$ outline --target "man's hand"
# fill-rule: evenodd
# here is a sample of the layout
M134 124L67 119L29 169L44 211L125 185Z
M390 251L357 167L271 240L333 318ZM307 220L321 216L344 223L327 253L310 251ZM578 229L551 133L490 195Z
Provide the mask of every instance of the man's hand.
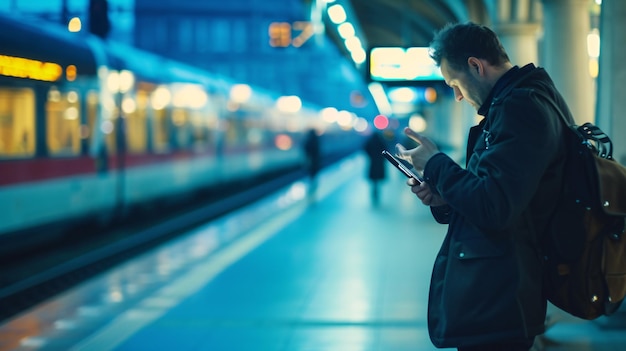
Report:
M440 152L437 146L429 139L407 127L404 130L405 134L410 138L420 144L415 148L411 149L407 149L400 144L396 144L396 152L399 157L411 163L416 170L423 172L426 163L432 156Z
M415 148L408 150L398 143L396 146L396 150L399 157L411 163L413 167L421 172L423 172L426 163L432 156L440 152L437 146L429 139L407 127L403 130L407 136L418 143L420 144ZM419 184L412 179L409 179L407 184L411 186L411 190L426 206L441 206L446 204L446 202L441 196L434 192L426 182Z
M436 207L446 205L447 203L441 196L433 192L430 187L425 181L419 184L413 179L409 179L407 184L411 187L411 191L421 200L424 205Z

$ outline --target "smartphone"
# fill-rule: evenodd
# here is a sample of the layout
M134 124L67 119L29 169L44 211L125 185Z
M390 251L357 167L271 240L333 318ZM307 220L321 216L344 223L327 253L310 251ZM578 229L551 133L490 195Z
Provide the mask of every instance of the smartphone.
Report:
M415 169L408 167L397 158L388 151L383 149L382 155L408 178L412 178L416 180L419 185L423 182L423 178L419 175Z

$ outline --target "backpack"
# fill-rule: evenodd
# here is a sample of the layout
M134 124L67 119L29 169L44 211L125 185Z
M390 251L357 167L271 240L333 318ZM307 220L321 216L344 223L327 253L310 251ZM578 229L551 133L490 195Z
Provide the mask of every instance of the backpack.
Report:
M535 91L550 102L566 126L564 130L567 150L563 181L558 206L551 220L549 232L544 237L543 247L544 265L543 281L545 296L553 305L577 317L589 320L613 313L619 308L626 295L626 169L612 158L612 143L609 137L596 126L588 122L581 126L571 125L553 99L542 92Z

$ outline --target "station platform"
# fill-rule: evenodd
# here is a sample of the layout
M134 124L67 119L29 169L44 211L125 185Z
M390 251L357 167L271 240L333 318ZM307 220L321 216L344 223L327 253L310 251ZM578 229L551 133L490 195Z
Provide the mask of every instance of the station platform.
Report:
M329 350L352 351L437 351L429 340L426 319L429 280L433 261L447 228L432 219L430 212L407 188L404 177L389 166L387 180L382 184L379 203L373 203L366 175L364 155L357 155L326 169L319 175L314 196L306 182L298 182L273 195L196 229L150 252L135 258L0 325L0 350L123 350L314 351ZM626 350L626 327L611 328L597 321L589 322L567 317L552 308L549 329L537 346L546 351L567 350Z

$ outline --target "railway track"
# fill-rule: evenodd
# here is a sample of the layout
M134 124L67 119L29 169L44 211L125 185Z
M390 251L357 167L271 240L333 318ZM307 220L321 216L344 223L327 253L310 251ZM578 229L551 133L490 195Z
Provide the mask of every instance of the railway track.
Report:
M296 170L263 180L255 185L244 186L241 191L231 191L201 202L175 208L165 212L152 213L148 216L143 215L140 220L119 223L108 229L91 229L87 227L78 228L64 240L26 253L4 257L0 261L0 323L55 295L59 294L101 272L175 237L198 225L227 213L270 194L304 176L302 171Z

